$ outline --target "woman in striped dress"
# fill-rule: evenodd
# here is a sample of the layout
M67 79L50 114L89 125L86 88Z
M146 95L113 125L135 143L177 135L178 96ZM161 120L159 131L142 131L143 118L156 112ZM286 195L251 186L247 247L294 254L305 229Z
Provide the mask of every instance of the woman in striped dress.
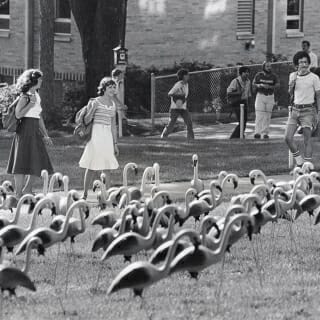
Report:
M35 69L29 69L24 71L17 81L17 89L20 94L20 98L15 110L16 119L20 119L12 144L8 163L7 172L14 175L16 190L16 195L19 199L23 194L32 193L33 183L36 177L40 177L42 169L46 169L51 175L54 171L46 149L45 144L49 145L53 144L51 139L48 135L42 116L41 100L37 91L41 87L42 79L42 71Z
M110 170L116 170L119 166L116 156L120 153L117 145L116 118L116 105L112 98L115 94L116 88L116 83L111 78L105 77L100 82L98 89L98 96L90 101L88 111L84 119L85 123L89 123L93 121L92 133L91 138L87 143L79 163L79 166L86 169L84 179L84 190L83 199L87 198L89 188L92 183L94 175L97 171L102 171L106 174L107 180L107 189L110 185Z

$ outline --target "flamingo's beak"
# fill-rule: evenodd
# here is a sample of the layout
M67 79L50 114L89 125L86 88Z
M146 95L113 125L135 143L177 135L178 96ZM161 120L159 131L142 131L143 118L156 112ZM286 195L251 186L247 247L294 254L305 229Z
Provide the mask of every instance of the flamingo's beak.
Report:
M255 183L255 178L253 177L250 178L250 182L253 186Z
M237 180L233 180L234 189L236 189L238 186L238 181Z

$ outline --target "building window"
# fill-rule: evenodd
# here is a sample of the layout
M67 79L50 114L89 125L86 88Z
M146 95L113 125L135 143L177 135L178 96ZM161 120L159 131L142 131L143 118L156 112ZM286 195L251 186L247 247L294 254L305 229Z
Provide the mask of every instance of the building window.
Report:
M303 0L287 0L287 16L286 27L287 31L299 32L303 32Z
M70 10L69 2L65 0L56 0L55 3L55 24L54 28L55 34L71 34L71 8Z
M248 36L252 38L254 34L254 21L255 1L253 0L238 0L237 5L238 3L237 10L237 35L239 39L242 36Z
M9 30L10 24L10 17L9 4L9 0L0 0L0 30Z

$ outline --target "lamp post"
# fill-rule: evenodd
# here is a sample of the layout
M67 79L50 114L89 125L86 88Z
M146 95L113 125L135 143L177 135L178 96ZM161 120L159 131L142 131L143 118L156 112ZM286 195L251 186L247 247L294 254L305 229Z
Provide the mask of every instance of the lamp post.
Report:
M116 68L122 71L123 75L123 79L121 85L121 91L118 87L119 93L119 99L122 104L126 103L124 95L125 91L125 75L126 67L128 63L128 51L125 47L126 24L127 12L127 0L123 0L122 13L122 24L120 30L120 45L113 49L114 53L114 64ZM119 137L122 137L122 127L123 111L119 110L118 113L118 133Z

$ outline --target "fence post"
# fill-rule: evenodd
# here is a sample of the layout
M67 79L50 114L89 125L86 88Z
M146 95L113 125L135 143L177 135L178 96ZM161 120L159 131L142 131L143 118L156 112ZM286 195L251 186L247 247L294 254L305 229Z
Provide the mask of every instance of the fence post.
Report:
M151 130L154 131L155 127L155 74L153 73L151 73Z
M243 133L244 129L243 131L244 127L244 104L240 104L240 139L243 139L244 137L244 131Z
M289 148L288 161L288 166L290 170L293 166L293 155L291 151L290 150ZM292 110L292 106L288 106L289 118L291 117Z

